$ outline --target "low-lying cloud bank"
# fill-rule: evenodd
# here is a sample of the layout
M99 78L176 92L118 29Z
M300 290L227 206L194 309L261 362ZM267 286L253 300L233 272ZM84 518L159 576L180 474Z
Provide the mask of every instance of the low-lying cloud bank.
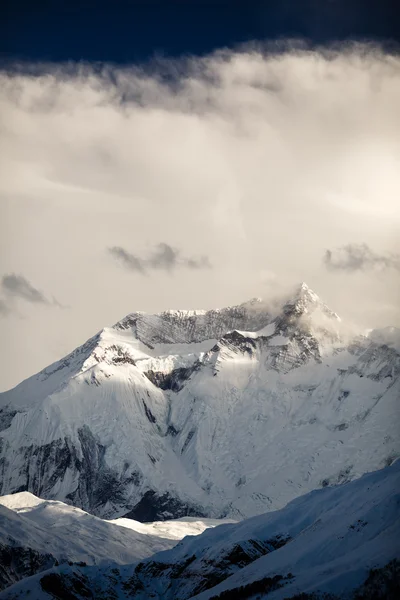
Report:
M306 281L342 316L370 327L399 323L399 279L393 262L399 254L400 140L400 57L376 47L359 45L312 52L299 46L277 51L252 48L177 61L162 60L145 68L104 65L24 65L0 72L0 111L3 119L0 140L0 200L4 209L0 239L1 273L19 273L72 307L61 319L51 311L39 311L40 302L25 301L23 325L9 313L2 320L1 338L14 340L0 352L0 363L5 367L5 381L14 382L72 348L101 327L136 309L153 311L171 307L212 307L240 302L252 296L270 296L300 281ZM31 347L24 343L28 335L42 342ZM110 256L117 258L125 268L117 268ZM31 293L25 286L19 293Z

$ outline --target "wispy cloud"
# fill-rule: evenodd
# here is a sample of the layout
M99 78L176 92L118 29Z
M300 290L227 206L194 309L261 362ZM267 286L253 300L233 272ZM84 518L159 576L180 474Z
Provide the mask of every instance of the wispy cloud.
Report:
M326 250L324 257L324 263L329 270L354 272L358 271L394 269L400 271L400 255L392 254L378 254L372 251L367 244L348 244L344 246L333 250Z
M10 298L19 298L33 304L51 305L60 307L62 306L54 297L50 300L38 289L33 286L23 275L11 274L7 274L2 277L1 283L1 287L4 293ZM0 311L7 314L11 309L4 301L0 300Z
M36 288L22 275L10 274L2 276L2 288L8 295L19 297L31 303L37 303L48 304L49 302L43 294Z
M184 256L181 251L165 243L159 243L149 257L140 257L129 252L125 249L119 246L115 246L108 249L109 253L125 267L130 270L145 274L150 270L160 270L170 272L179 268L198 269L211 268L211 264L207 256L202 256L198 258Z
M142 260L138 257L130 253L123 248L118 246L115 246L108 249L108 252L125 267L131 270L140 272L144 275L145 271Z

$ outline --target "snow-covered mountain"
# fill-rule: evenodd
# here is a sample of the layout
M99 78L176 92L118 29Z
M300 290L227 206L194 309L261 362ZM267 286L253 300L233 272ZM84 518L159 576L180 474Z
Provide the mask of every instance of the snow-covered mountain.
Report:
M188 516L244 518L284 506L287 502L307 491L347 481L390 463L399 455L400 356L393 327L349 340L342 321L303 283L290 298L273 307L258 299L239 306L209 311L169 311L156 315L132 313L111 328L104 329L71 354L0 396L0 493L28 491L41 497L63 501L105 518L128 517L142 521Z
M116 565L131 564L162 550L172 548L179 540L188 535L197 535L209 527L213 527L222 522L208 519L199 520L188 518L175 521L167 521L145 524L129 519L118 519L111 521L105 521L81 510L58 501L43 500L28 492L23 492L0 497L0 589L8 586L17 581L58 564L81 563L88 565Z
M393 600L398 597L400 570L400 510L400 461L396 461L394 465L366 475L348 484L316 490L292 501L283 509L248 519L236 524L226 524L208 530L196 537L186 537L173 548L131 565L90 567L61 565L11 586L0 597L9 600L67 598L82 600L89 598L100 600L112 599L161 600L232 600L252 598L311 600Z

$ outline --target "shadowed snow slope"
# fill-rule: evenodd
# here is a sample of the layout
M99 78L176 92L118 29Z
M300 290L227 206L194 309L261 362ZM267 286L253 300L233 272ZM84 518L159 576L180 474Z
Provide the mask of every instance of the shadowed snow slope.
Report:
M240 519L284 506L288 501L312 489L352 480L369 471L391 463L399 454L398 401L400 394L400 355L396 344L397 334L390 329L349 340L343 322L303 283L290 298L271 308L258 298L239 306L209 311L169 311L156 315L132 313L111 328L104 329L71 354L0 396L0 490L2 494L27 490L39 496L69 503L104 518L128 517L141 521L163 520L185 516Z
M76 508L57 501L45 501L27 492L0 497L0 587L11 584L19 578L47 568L58 562L84 562L90 565L129 564L149 556L156 552L170 548L186 535L196 535L215 525L217 521L188 519L176 522L168 521L160 523L144 524L126 519L120 519L113 522L105 521Z
M172 549L157 554L135 565L115 568L99 567L60 566L14 585L1 598L12 600L27 598L44 600L52 598L55 590L64 590L64 597L73 592L75 600L91 597L100 600L108 598L146 600L177 600L222 598L253 598L250 585L265 578L274 578L279 586L273 586L267 596L260 591L255 597L271 600L290 598L297 593L314 591L346 594L364 582L370 568L381 567L400 554L400 495L400 462L396 461L392 466L363 476L357 480L344 485L317 490L294 500L283 509L248 519L236 524L227 524L208 530L196 537L187 537ZM232 590L230 597L227 590Z

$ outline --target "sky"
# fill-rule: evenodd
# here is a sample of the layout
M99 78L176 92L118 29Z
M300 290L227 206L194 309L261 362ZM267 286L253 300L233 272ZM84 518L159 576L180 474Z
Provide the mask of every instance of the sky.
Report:
M400 110L400 59L394 2L324 2L290 2L128 2L112 3L7 2L2 23L0 85L0 391L8 388L68 353L96 332L135 310L158 311L170 308L213 308L243 302L255 296L269 299L305 280L343 319L361 329L400 324Z

